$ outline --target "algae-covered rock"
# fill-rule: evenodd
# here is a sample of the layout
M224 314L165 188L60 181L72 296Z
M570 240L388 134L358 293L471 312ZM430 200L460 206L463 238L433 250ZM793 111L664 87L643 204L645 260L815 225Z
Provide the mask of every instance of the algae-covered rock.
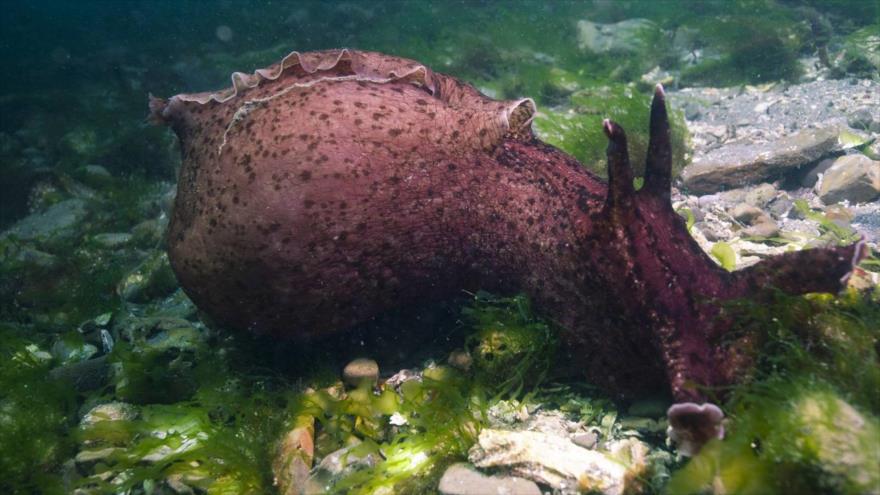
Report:
M837 67L845 73L863 77L877 77L880 72L880 24L875 24L863 27L847 36Z
M299 495L303 493L307 485L310 471L314 457L314 438L315 422L314 417L307 415L301 415L293 420L293 427L284 435L279 443L272 461L272 470L280 495Z
M515 475L549 486L561 493L593 492L614 495L636 492L637 478L645 471L644 454L648 451L644 447L636 448L637 452L629 448L620 447L612 453L604 453L579 447L565 437L534 431L511 431L486 428L480 433L478 443L469 451L468 460L480 468L503 468Z
M824 473L823 484L844 493L880 493L880 424L876 419L863 415L847 402L833 394L822 392L804 395L793 406L794 420L798 426L799 435L792 439L804 458L816 460L816 467Z
M726 189L773 180L789 172L816 160L835 148L838 143L839 131L835 126L817 129L807 129L774 142L763 144L735 144L722 147L697 158L683 170L682 175L685 187L692 193L707 194Z
M439 482L438 490L441 495L473 495L496 494L523 495L541 495L541 490L534 482L521 478L509 476L489 475L482 474L466 463L456 463L449 467L444 473Z
M607 140L603 133L601 124L603 119L610 118L627 130L627 141L632 165L637 176L643 174L648 141L648 121L650 97L625 84L589 88L579 91L572 95L568 104L560 110L544 109L535 118L533 127L540 138L576 157L592 171L602 176L606 175L605 152ZM674 175L678 173L685 162L687 131L682 113L669 108L671 126Z
M605 24L595 23L588 20L581 20L577 22L578 38L578 47L583 51L595 54L605 54L610 53L621 54L642 52L650 48L649 42L659 34L659 27L653 22L647 19L634 18L625 20L612 24Z
M117 292L123 300L134 302L144 302L169 295L178 287L175 276L170 266L167 254L163 251L154 253L121 281L117 287Z
M826 170L816 187L816 192L825 204L830 204L846 200L855 203L869 202L880 196L880 162L859 154L841 156Z
M501 390L511 391L525 384L534 384L541 380L550 368L552 357L558 343L553 328L534 316L525 297L495 298L482 292L476 296L473 305L464 309L463 313L474 325L476 332L467 338L466 347L472 358L475 373L490 385Z
M353 387L357 387L363 384L373 385L377 382L379 375L379 367L375 360L364 358L358 358L348 363L343 370L343 379L348 386Z
M20 240L45 241L59 240L73 237L78 234L77 226L89 215L85 200L72 198L54 204L44 211L30 215L21 220L0 236L0 238L12 237Z

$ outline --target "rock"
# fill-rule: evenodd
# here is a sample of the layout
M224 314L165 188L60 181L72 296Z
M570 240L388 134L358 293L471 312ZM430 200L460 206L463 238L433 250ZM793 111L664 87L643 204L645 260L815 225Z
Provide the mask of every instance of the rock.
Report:
M94 236L92 240L99 246L106 249L113 249L121 247L130 242L133 236L128 233L102 233Z
M272 469L279 495L299 495L303 494L308 483L309 475L314 457L314 417L307 415L303 415L296 418L293 428L285 434L278 446L272 462Z
M754 223L759 219L768 215L759 208L745 203L740 203L733 207L729 212L732 217L738 221L745 224L750 225Z
M10 243L2 247L4 248L0 254L0 263L7 263L20 264L26 267L45 269L51 269L58 266L59 258L52 254L32 248L26 244L18 243Z
M747 204L761 208L767 205L770 201L774 199L777 193L777 189L771 184L767 183L763 183L749 190L746 194L744 199Z
M761 209L746 203L740 203L731 209L730 214L738 221L749 226L740 232L741 235L748 237L776 237L779 233L779 228L775 221L766 213Z
M541 495L541 489L533 482L522 478L507 476L488 476L477 471L468 464L464 463L457 463L447 468L439 482L438 491L443 495L486 495L490 494L519 495Z
M131 242L137 246L144 248L156 248L161 243L166 225L167 221L163 221L155 219L151 219L142 222L134 226L131 231Z
M352 361L346 365L343 371L343 379L346 384L351 387L357 387L364 383L368 383L374 385L378 382L379 370L378 364L374 360L365 358L359 358Z
M854 129L875 132L880 132L880 122L874 120L874 116L869 108L863 108L856 109L856 110L850 114L847 119L847 124Z
M634 430L643 435L654 436L658 437L665 436L667 426L664 421L659 421L651 418L632 416L621 418L619 422L621 429L626 430Z
M448 357L448 364L453 367L462 371L468 371L473 363L473 358L466 350L453 350Z
M593 431L584 432L575 434L570 437L572 442L577 445L584 448L589 449L594 449L598 444L600 437L600 435L598 431L593 430Z
M814 392L804 395L794 406L793 413L798 427L792 431L796 433L796 437L791 439L793 447L801 450L804 457L808 459L815 459L816 467L823 472L824 476L835 479L835 485L851 487L853 493L880 494L880 472L877 468L880 463L880 451L877 440L880 436L880 425L874 418L866 417L844 400L830 393Z
M118 453L124 454L125 449L120 447L109 447L105 448L88 450L83 450L77 453L75 457L75 460L78 465L90 465L100 461L107 460Z
M646 37L640 36L647 31L655 31L659 28L652 22L646 19L633 18L612 24L603 24L595 23L585 20L578 21L577 25L578 35L578 46L583 51L600 54L611 53L631 53L641 51L647 45Z
M97 423L104 421L130 421L135 419L139 416L139 412L136 406L123 402L118 401L101 404L93 407L84 415L79 426L86 428L93 426Z
M665 417L667 410L671 404L668 399L660 398L652 399L649 398L636 400L628 407L627 412L630 416L639 416L656 418Z
M856 154L843 156L834 161L833 165L825 172L815 189L822 201L829 204L846 200L852 203L859 203L872 201L880 195L880 161L875 161L863 155Z
M72 237L78 233L77 225L81 223L88 215L85 200L74 198L65 200L48 207L45 211L27 216L15 224L8 230L0 235L0 239L11 237L21 240L28 240L41 241Z
M59 338L52 344L51 352L60 364L69 364L86 360L97 354L98 350L96 346L81 341L77 343L74 339Z
M781 218L786 217L793 207L794 203L790 196L787 193L783 192L772 201L770 203L766 208L773 218Z
M422 377L420 372L407 369L402 369L390 377L385 382L385 386L397 389L403 383L414 380L421 381Z
M529 420L529 413L526 405L522 404L515 400L501 400L488 409L489 420L492 425L510 425L519 422L523 422Z
M94 164L89 164L83 167L84 172L91 176L102 177L111 177L110 172L104 167L100 165Z
M683 170L682 175L685 187L692 193L705 194L729 188L771 180L820 158L837 146L839 130L833 126L820 129L806 129L774 142L755 145L751 144L734 144L721 147L694 159L694 162Z
M574 444L569 438L535 431L509 431L485 428L481 431L477 443L469 451L469 461L479 468L505 468L515 475L549 486L554 490L562 493L595 492L611 495L619 495L631 489L639 474L631 472L626 465L619 460L600 452L583 448Z
M828 158L821 161L811 169L807 173L801 180L801 186L811 188L815 186L819 178L820 174L824 174L835 162L835 158Z
M64 365L54 368L50 371L49 375L54 379L70 383L77 391L82 392L99 389L105 385L109 379L110 365L107 360L107 355L95 358Z
M340 480L355 472L375 466L380 458L378 452L374 452L358 455L357 449L363 445L359 443L335 451L325 456L319 465L314 468L306 483L304 495L319 495L333 492L334 485Z
M117 286L117 292L122 299L130 302L143 303L153 299L168 296L178 288L176 278L170 266L167 255L164 251L154 253L139 266L125 277Z
M772 238L778 236L780 232L778 224L772 219L766 216L754 224L744 229L740 232L742 236L749 237Z

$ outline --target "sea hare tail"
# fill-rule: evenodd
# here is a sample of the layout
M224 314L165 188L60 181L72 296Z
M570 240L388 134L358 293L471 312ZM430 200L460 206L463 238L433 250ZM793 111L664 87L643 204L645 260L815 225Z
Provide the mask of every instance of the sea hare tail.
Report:
M836 293L844 287L855 266L865 258L868 250L864 240L848 246L813 249L789 253L767 259L753 266L734 273L734 292L739 296L750 294L769 288L775 288L792 295L816 292Z

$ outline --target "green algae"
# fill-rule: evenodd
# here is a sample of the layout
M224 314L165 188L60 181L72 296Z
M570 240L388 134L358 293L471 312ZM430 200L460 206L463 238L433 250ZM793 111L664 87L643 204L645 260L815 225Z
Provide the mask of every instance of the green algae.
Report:
M643 175L647 154L649 121L651 98L650 93L641 93L631 86L619 84L615 85L594 87L582 90L572 95L568 104L569 109L557 111L546 110L537 116L534 122L534 129L541 139L576 157L590 170L602 176L606 175L605 154L607 139L602 129L602 120L608 118L620 124L626 130L629 155L636 175ZM669 108L673 156L673 174L678 174L686 162L688 133L682 113Z
M63 493L63 481L60 474L61 465L72 453L73 443L69 433L76 407L74 394L70 388L49 378L50 355L32 342L28 333L9 325L0 323L0 446L0 490L4 493L43 493L48 494Z
M465 346L472 356L476 379L502 396L516 397L525 386L533 387L542 381L550 370L553 359L559 343L555 329L534 315L528 299L522 295L506 298L493 296L482 292L475 295L473 302L462 311L466 321L474 328L474 333L466 339Z
M875 294L861 294L851 290L842 296L820 295L797 297L779 295L769 304L753 304L739 312L741 327L759 328L764 344L758 359L755 379L734 389L725 408L731 418L726 439L712 442L672 478L666 489L670 493L799 493L809 494L830 493L850 494L871 492L880 482L876 469L880 456L876 441L880 432L880 370L877 344L880 339L880 309Z

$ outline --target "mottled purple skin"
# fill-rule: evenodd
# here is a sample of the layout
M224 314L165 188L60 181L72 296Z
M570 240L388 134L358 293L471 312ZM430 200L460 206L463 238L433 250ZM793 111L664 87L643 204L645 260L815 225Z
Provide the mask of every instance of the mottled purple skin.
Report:
M671 206L669 133L662 91L659 87L652 111L651 141L644 188L634 192L623 130L608 121L609 183L585 170L574 158L534 138L528 126L535 111L532 101L500 102L485 97L468 85L411 61L374 53L339 50L290 55L281 63L252 75L237 74L230 90L151 100L153 118L171 125L181 139L183 163L168 241L170 259L180 283L200 309L229 326L290 337L320 336L345 329L395 307L448 298L463 290L526 291L542 314L562 327L566 352L592 382L622 393L669 387L678 401L705 401L703 388L733 384L749 365L750 336L722 344L730 320L719 316L720 302L740 297L759 297L771 285L791 294L837 291L861 254L855 246L789 253L733 274L721 269L698 247Z

